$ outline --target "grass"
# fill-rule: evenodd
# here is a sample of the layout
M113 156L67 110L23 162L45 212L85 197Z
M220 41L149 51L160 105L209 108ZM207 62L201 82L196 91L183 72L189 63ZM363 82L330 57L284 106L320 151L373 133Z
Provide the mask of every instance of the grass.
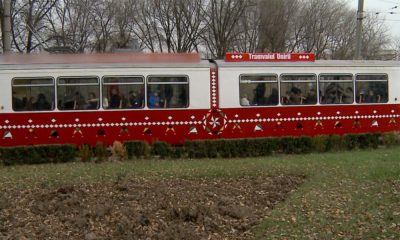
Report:
M339 153L296 155L278 155L261 158L234 159L198 160L146 160L96 164L88 163L75 163L47 165L0 167L0 190L9 187L19 188L46 187L52 187L90 182L113 181L122 177L188 178L205 177L209 178L220 177L237 177L245 175L306 175L307 181L284 202L280 204L266 216L263 222L254 229L257 239L400 239L400 147L373 150L363 150Z

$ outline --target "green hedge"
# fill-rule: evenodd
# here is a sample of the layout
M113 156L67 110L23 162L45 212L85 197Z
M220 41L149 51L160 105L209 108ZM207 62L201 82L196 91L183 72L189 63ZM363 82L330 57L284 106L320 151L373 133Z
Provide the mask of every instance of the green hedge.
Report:
M381 145L385 146L400 145L400 134L396 132L394 133L377 133L338 135L323 135L311 137L306 136L296 137L268 138L240 139L226 140L228 139L212 140L206 140L186 141L183 147L174 147L164 143L157 142L150 148L154 148L151 153L164 158L170 157L173 158L185 157L192 158L221 158L244 157L250 157L267 156L274 153L295 154L302 154L314 152L333 152L347 150L372 148L376 148ZM174 153L179 150L179 155Z
M127 153L129 159L134 159L145 158L151 156L162 158L221 158L252 157L267 156L274 153L295 154L301 154L313 152L331 152L357 149L376 148L380 146L387 146L400 145L400 134L397 132L378 134L350 134L341 136L337 135L323 135L311 137L302 136L298 137L266 138L240 139L198 140L185 142L183 146L174 146L158 140L151 145L142 141L129 141L124 143ZM107 152L106 147L99 142L94 149L82 146L77 150L73 145L54 145L34 146L7 148L0 148L0 160L4 165L27 164L51 163L66 162L74 160L77 154L88 162L93 155L99 158L103 158L107 157Z
M75 146L71 145L38 145L40 146L35 146L9 147L0 149L0 157L2 164L6 165L27 164L55 163L59 163L73 161L75 160L76 152Z
M128 141L124 143L124 144L126 148L128 156L129 159L136 158L148 157L150 153L150 146L146 143L148 142L140 141Z

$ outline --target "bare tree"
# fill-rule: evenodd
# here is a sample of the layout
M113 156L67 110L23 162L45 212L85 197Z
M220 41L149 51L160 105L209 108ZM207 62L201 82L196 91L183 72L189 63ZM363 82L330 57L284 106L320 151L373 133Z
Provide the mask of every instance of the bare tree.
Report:
M93 27L92 6L93 0L59 0L53 9L49 13L47 17L49 35L50 35L54 45L58 47L71 47L77 52L83 52L88 49L94 34Z
M336 59L353 59L355 51L356 27L356 10L351 10L343 9L341 16L337 20L337 26L334 30L334 32L329 45L329 50L331 54L331 58Z
M298 0L260 0L258 6L258 10L260 13L260 25L259 30L260 40L257 47L257 51L266 51L277 52L286 50L286 41L289 29L289 25L292 17L296 15L295 13L299 7L299 3Z
M171 47L172 51L177 52L190 52L197 49L199 43L199 39L201 35L204 31L204 26L202 23L203 16L202 9L203 11L204 0L195 0L191 1L181 0L172 0L173 5L172 12L173 17L172 21L176 23L176 27L172 30L173 35L168 35L170 39L167 38L167 43L171 43ZM172 25L172 24L162 27L164 28ZM169 14L166 11L165 14Z
M248 52L263 51L315 52L318 58L325 58L328 52L333 59L350 59L354 50L355 10L350 10L345 0L173 0L12 0L12 21L13 45L18 52L40 51L39 46L70 47L79 52L90 51L105 52L115 48L126 48L133 39L137 39L141 48L154 52L183 52L202 51L215 58L222 58L227 51L244 51ZM367 60L377 58L382 49L389 45L388 31L382 21L378 21L374 15L366 17L363 40L363 52ZM0 19L4 24L2 9L4 0L0 0Z
M300 6L299 14L293 19L291 32L292 34L288 46L290 51L297 51L314 52L318 58L321 56L331 42L335 32L338 27L337 22L340 18L345 5L344 5L343 1L327 0L302 0Z
M206 47L213 57L222 58L226 52L235 50L233 46L235 42L240 36L242 34L243 28L238 28L240 20L244 15L248 7L252 4L251 1L243 0L216 0L212 1L209 1L203 12L205 17L205 24L208 30L201 36Z
M181 0L141 0L134 4L134 13L132 19L135 24L133 31L134 33L150 51L171 52L190 52L196 50L199 43L199 39L204 27L202 24L202 11L205 0L195 0L191 1Z
M162 52L163 48L161 43L162 41L161 37L158 33L157 25L155 20L156 12L154 7L154 3L150 0L128 0L128 5L132 6L132 10L135 14L131 14L131 21L135 24L135 28L132 29L133 33L139 40L144 47L148 49L152 52L156 52L157 50Z
M363 42L362 51L362 55L364 59L378 59L381 52L384 48L388 47L390 43L390 39L388 33L388 29L385 24L383 20L379 20L377 14L369 14L365 19L363 25L363 36L362 40Z
M400 37L398 36L397 38L392 41L392 48L395 52L395 60L399 61L400 59Z
M44 20L46 16L49 12L56 4L57 0L14 0L12 8L12 19L13 27L12 25L13 41L16 48L19 52L23 52L30 53L38 47L43 45L47 43L50 39L49 37L44 35L43 33L46 29L46 25L44 24Z
M258 7L257 1L252 1L253 4L247 7L246 11L239 21L238 26L239 30L238 31L238 36L235 40L233 46L234 49L240 52L255 52L259 43L260 39L261 17L261 12Z
M111 37L114 31L114 22L116 10L116 4L119 0L96 0L92 2L92 19L93 17L92 25L95 35L95 41L93 45L92 50L99 52L105 52L110 50L111 46Z
M128 1L116 1L115 4L114 29L115 27L114 33L112 37L112 43L114 48L128 48L128 44L132 39L132 34L134 25L131 20L131 16L135 13L132 11L132 7Z

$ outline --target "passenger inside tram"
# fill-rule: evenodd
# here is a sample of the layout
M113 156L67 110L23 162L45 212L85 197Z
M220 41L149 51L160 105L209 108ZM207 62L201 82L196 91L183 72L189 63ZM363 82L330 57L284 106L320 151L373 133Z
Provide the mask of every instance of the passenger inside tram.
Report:
M301 89L298 88L293 86L290 91L289 94L289 105L297 105L302 104L302 100L303 101Z
M148 104L149 108L158 108L162 107L160 105L160 97L158 92L156 91L152 93L151 94L149 98Z
M255 89L254 90L254 94L253 105L258 105L260 106L265 105L266 101L265 95L266 89L265 83L259 83Z
M129 107L132 108L142 108L143 106L143 97L139 95L136 91L131 91L133 90L129 91Z
M250 100L249 102L247 94L245 94L241 97L240 102L241 106L250 106Z
M111 91L111 97L109 99L108 104L109 102L109 107L110 109L114 109L121 108L122 106L122 99L120 95L119 96L119 91L115 88L114 87Z
M277 105L279 102L279 93L277 88L272 88L271 93L268 98L267 103L267 105Z
M37 111L46 110L50 110L52 109L52 105L47 99L45 95L46 94L40 93L37 98L36 102L33 103L33 110L39 110Z
M25 104L24 102L17 94L14 90L12 93L12 104L13 110L17 111L21 111L25 109L24 108L26 103L26 97L25 100Z
M342 95L341 99L341 103L348 104L353 103L354 99L353 101L353 88L349 87L347 87L344 94Z
M315 91L315 89L311 88L308 92L303 101L304 104L316 104L317 102L317 95Z
M95 93L93 92L91 92L87 95L89 96L87 102L85 106L85 109L89 109L87 110L94 109L98 109L99 105L99 99L97 98Z

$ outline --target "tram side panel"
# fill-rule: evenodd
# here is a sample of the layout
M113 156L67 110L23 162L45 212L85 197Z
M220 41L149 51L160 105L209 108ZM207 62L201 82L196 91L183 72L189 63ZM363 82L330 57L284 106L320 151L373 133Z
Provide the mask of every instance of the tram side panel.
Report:
M225 112L228 123L222 137L229 138L287 136L312 136L324 134L338 134L399 131L399 126L400 114L398 93L399 85L398 76L400 68L392 67L388 68L378 67L340 67L331 66L327 67L300 68L292 67L269 68L263 67L220 68L220 108ZM386 99L379 102L359 102L361 83L357 86L356 79L357 74L359 79L375 77L388 78L387 85ZM343 91L338 102L328 102L329 87L334 83L340 85ZM279 98L268 103L255 103L258 91L264 91L263 96L265 102L273 95L273 88L278 88ZM290 92L298 89L302 103L285 103L285 98L290 98ZM316 99L310 102L306 102L307 92L312 90L315 88ZM345 96L346 88L352 88L353 92ZM267 91L257 88L263 84ZM365 80L367 87L375 84L369 84L369 80ZM275 83L276 79L280 80Z
M202 130L203 118L210 107L210 75L209 68L161 68L101 69L78 69L38 71L27 70L16 72L1 73L1 87L3 92L0 96L2 109L0 115L0 133L2 138L1 146L11 146L41 144L86 144L95 145L98 141L107 144L111 144L116 140L122 141L143 140L150 142L158 141L165 141L171 143L182 143L186 140L210 138L208 134ZM14 111L12 105L12 84L11 79L34 78L36 77L51 77L55 80L54 91L54 102L51 103L54 110L32 111L25 110ZM93 76L98 79L98 85L102 85L97 92L99 104L98 109L91 110L87 109L62 109L60 104L60 78L80 77ZM111 109L106 107L105 101L112 88L117 88L121 91L129 85L106 84L103 80L107 76L143 76L145 80L143 84L145 95L145 106L141 108L115 108ZM187 79L187 83L180 80L173 86L181 86L178 84L188 84L188 96L181 96L187 99L187 106L165 106L149 107L149 88L164 88L162 84L158 86L148 84L148 78L153 76L153 84L158 84L156 77L180 77ZM73 81L79 84L79 80ZM109 91L102 88L109 88Z

